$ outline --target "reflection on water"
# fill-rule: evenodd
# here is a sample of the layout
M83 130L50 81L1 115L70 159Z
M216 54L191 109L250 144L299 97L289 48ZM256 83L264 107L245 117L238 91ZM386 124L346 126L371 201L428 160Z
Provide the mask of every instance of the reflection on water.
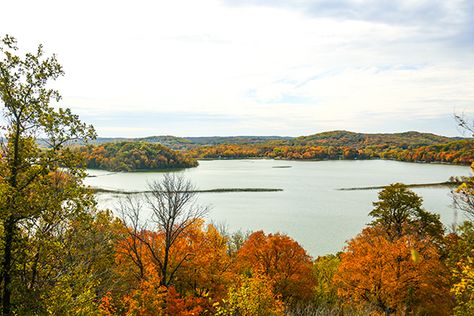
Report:
M429 183L446 181L451 176L470 175L469 167L434 164L420 164L378 160L364 161L311 161L241 160L214 160L212 161L200 161L200 167L177 171L185 175L201 190L225 188L282 188L282 192L245 192L207 193L199 195L199 203L213 206L207 217L209 221L226 225L230 231L239 230L263 230L267 232L283 232L295 239L313 256L342 251L345 241L356 235L371 220L367 215L372 208L372 202L377 200L377 190L341 191L338 188L380 186L396 182L411 183ZM138 191L146 190L148 182L162 178L163 173L155 172L113 173L106 171L90 170L88 174L97 176L86 179L86 184L96 187L113 190ZM423 197L425 208L439 213L444 224L451 226L454 216L448 188L416 188L415 192ZM115 209L119 195L111 193L101 193L96 195L100 206Z

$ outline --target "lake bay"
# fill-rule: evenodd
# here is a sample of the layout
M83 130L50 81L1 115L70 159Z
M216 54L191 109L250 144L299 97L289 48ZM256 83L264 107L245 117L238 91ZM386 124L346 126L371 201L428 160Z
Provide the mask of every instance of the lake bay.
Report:
M283 232L298 241L313 257L343 250L346 241L358 234L371 219L368 215L372 208L372 202L376 201L378 190L341 191L342 188L381 186L400 181L407 184L445 182L452 176L470 175L470 167L436 164L410 163L382 160L348 161L292 161L270 160L203 160L197 168L176 171L190 179L197 188L203 190L225 188L271 188L284 190L279 192L246 192L202 193L198 196L199 204L210 205L211 209L206 219L210 222L226 225L229 231L244 230L263 230L268 233ZM147 183L161 179L163 172L143 172L115 173L99 170L88 170L90 177L86 178L85 183L93 187L115 190L142 191L147 189ZM429 187L412 189L423 198L426 209L440 214L442 222L447 226L451 226L455 219L449 187ZM110 193L97 193L98 207L116 210L120 194ZM458 221L463 218L460 213Z

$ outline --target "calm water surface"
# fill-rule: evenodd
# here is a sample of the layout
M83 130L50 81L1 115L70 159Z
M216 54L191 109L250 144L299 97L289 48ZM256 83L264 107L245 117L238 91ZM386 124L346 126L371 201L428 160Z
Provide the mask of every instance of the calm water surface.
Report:
M200 189L233 188L281 188L283 192L257 192L203 193L199 195L199 203L213 207L206 218L210 221L228 226L229 231L244 230L263 230L267 232L283 232L296 239L313 257L342 250L347 240L355 236L371 220L368 214L372 208L372 202L377 200L377 190L339 191L340 188L380 186L396 182L411 183L426 183L447 181L450 176L470 175L469 167L434 164L422 164L380 160L360 161L310 161L244 160L214 160L200 162L199 167L180 171ZM146 190L148 182L161 179L164 173L154 172L112 173L105 171L89 170L89 174L95 176L86 179L86 184L96 187L132 191ZM439 213L444 224L450 226L455 218L448 188L419 188L413 190L423 198L425 208ZM96 195L100 207L116 209L120 195L100 193Z

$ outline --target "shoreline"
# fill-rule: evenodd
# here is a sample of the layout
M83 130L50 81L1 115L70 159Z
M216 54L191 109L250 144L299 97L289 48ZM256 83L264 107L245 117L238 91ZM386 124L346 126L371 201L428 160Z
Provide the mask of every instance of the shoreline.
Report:
M450 165L455 166L470 166L470 163L465 164L459 163L454 163L438 161L431 162L419 161L408 161L393 159L374 158L366 159L290 159L282 158L260 157L243 157L229 158L223 157L225 158L193 158L199 161L208 161L231 160L266 160L285 161L312 162L335 161L372 161L376 160L385 161L393 161L407 163L428 164Z

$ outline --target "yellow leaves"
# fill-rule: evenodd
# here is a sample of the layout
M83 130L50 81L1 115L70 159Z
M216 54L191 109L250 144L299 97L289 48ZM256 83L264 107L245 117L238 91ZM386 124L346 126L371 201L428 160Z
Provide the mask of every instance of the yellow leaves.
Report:
M56 284L56 286L50 291L43 294L42 300L44 300L48 315L97 315L98 313L95 301L96 298L94 288L98 285L98 281L89 281L85 276L73 275L64 275ZM84 280L80 279L84 276Z
M320 304L334 304L337 300L337 288L333 281L333 277L337 270L340 263L340 259L334 255L326 255L328 256L318 257L315 261L313 267L313 273L315 276L316 282L316 286L314 290L315 300Z
M412 248L411 251L411 257L412 261L416 264L418 264L420 260L420 255L418 251L416 249Z
M228 299L222 301L222 307L218 303L214 304L217 308L216 315L240 315L244 316L263 315L284 315L284 306L278 295L274 295L271 289L272 287L272 281L266 277L261 275L255 275L251 277L241 276L237 285L231 286L229 289Z
M474 258L470 256L468 257L458 262L457 261L457 265L458 269L454 270L453 274L458 280L458 282L454 284L450 291L455 294L456 298L464 295L470 296L470 300L474 300Z

